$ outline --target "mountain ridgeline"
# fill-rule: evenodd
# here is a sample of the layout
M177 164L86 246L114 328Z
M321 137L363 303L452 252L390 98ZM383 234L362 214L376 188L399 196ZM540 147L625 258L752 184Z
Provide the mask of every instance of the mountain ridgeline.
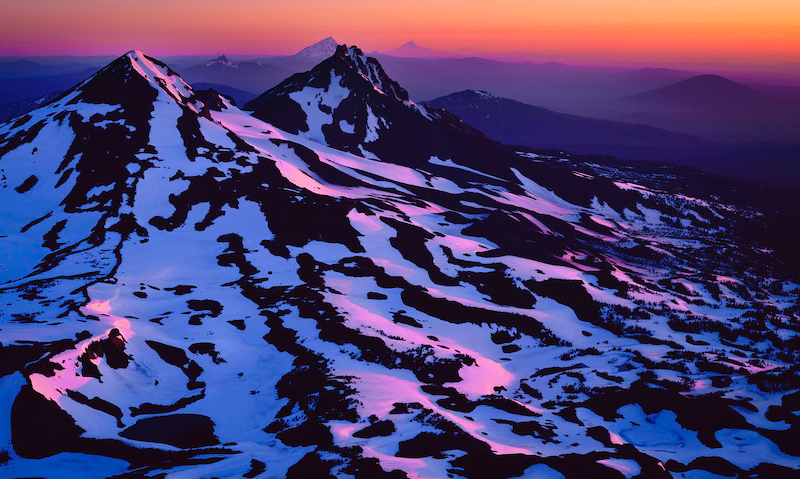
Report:
M334 54L309 71L294 75L245 105L244 109L252 111L254 116L283 130L351 153L409 166L425 165L431 157L446 159L456 156L467 166L480 166L492 168L503 165L503 159L512 156L513 152L466 124L459 118L443 110L432 108L412 102L407 92L388 76L376 60L363 54L358 48L340 45ZM494 158L493 162L487 165L486 158Z
M500 97L484 91L466 90L425 102L428 106L448 110L492 138L507 144L538 148L560 149L579 154L606 154L632 160L664 161L692 166L723 175L739 177L775 185L800 187L800 163L793 160L800 155L800 145L786 144L744 143L713 141L697 136L660 129L646 124L590 118L562 113ZM777 107L773 101L758 92L720 77L705 76L711 79L687 80L675 85L625 99L634 108L652 112L665 111L676 115L675 122L688 115L704 116L711 127L750 114L756 115ZM790 123L775 130L791 129Z
M644 125L594 119L565 114L500 97L484 91L466 90L425 102L429 106L446 110L463 118L470 124L505 144L545 148L560 148L570 151L575 147L592 152L600 152L595 148L612 145L651 146L686 145L695 146L702 143L699 138L675 133Z
M127 53L49 102L0 126L0 467L0 476L57 478L76 470L85 477L453 478L797 477L800 446L799 270L797 194L667 163L627 162L608 157L501 145L446 111L414 102L377 62L354 47L341 46L308 72L293 75L247 104L252 115L215 90L194 88L166 64L135 50Z

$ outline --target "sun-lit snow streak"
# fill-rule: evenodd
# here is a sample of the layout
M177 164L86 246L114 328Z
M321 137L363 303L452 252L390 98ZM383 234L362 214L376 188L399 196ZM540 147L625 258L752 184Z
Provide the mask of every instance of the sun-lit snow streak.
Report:
M84 308L87 310L98 314L107 315L111 310L110 300L103 301L95 300L89 302Z
M178 101L182 102L196 113L199 112L199 108L195 105L187 101L193 94L191 87L187 84L176 74L170 75L168 69L157 65L149 59L142 52L136 51L131 51L126 54L129 58L133 69L155 86L159 86L165 90Z
M335 423L331 423L330 426L331 431L336 438L343 440L351 437L353 432L355 432L360 429L363 428L363 424L353 423L344 423L339 422Z
M528 194L527 198L508 193L503 195L511 201L515 197L524 202L522 206L538 213L565 219L583 209L564 200L557 195L552 191L545 188L525 176L516 169L510 168Z
M435 214L444 213L446 210L438 206L426 203L424 207L399 202L392 204L405 215L410 217L428 214Z
M387 471L397 470L401 470L405 472L409 479L444 479L446 476L436 475L430 475L418 472L429 465L424 459L416 458L404 458L382 454L367 446L361 445L363 457L369 457L378 459L383 469Z
M593 215L589 217L595 222L603 226L607 227L611 229L615 229L617 227L614 223L599 217Z
M653 191L643 186L639 185L635 183L627 182L621 182L615 181L614 184L622 190L633 190L638 192L646 196L654 193Z
M516 194L505 191L498 191L496 196L491 197L501 203L518 208L523 208L534 212L538 214L550 216L561 219L578 219L577 208L573 210L557 204L549 200L530 193L523 195ZM487 193L481 192L485 195Z
M450 167L467 171L489 178L500 181L504 181L503 180L495 176L490 175L474 169L458 164L451 159L441 160L437 157L434 156L429 159L429 163L437 165Z
M604 459L602 460L598 460L597 462L620 472L626 477L632 477L636 475L641 471L641 467L634 461L621 459Z
M384 269L387 274L394 276L408 277L414 274L415 270L411 268L405 266L399 265L391 261L381 258L372 257L371 260L378 266Z
M591 237L599 239L603 241L614 243L619 241L619 239L604 235L585 228L581 226L576 224L572 224L572 227L578 232Z
M475 359L475 363L470 366L462 366L459 371L462 381L451 384L472 400L495 392L495 387L508 387L514 382L515 376L503 368L501 364L472 349L468 348L449 338L437 335L437 341L431 340L428 335L413 329L405 327L354 303L348 296L351 280L340 278L330 281L326 276L326 283L339 290L344 294L325 293L325 301L331 304L347 318L347 325L353 329L357 329L368 335L379 335L384 342L392 345L394 349L408 349L421 345L430 345L440 356L452 357L452 351L458 351Z
M362 233L371 234L386 228L386 225L380 221L378 215L368 215L361 213L354 209L349 212L347 216L351 223L357 223L353 226Z
M532 451L526 448L507 445L490 440L480 432L488 426L475 421L467 419L434 403L427 394L422 393L420 388L423 384L418 382L402 379L392 375L360 370L337 370L337 374L346 377L352 377L350 385L357 389L364 399L359 408L364 417L374 415L381 419L387 417L397 402L406 403L419 403L426 409L430 409L450 421L475 438L489 445L496 454L517 454L534 455Z
M625 444L625 442L620 436L615 433L611 431L608 431L609 435L609 439L611 443L617 445L621 445Z
M705 379L694 380L692 387L692 391L699 391L707 389L710 387L711 383L709 380Z
M67 390L76 390L95 378L82 376L79 369L80 365L79 359L86 349L92 342L105 339L111 330L116 328L126 340L134 335L130 321L110 314L111 308L109 300L92 300L82 308L84 313L97 315L101 321L109 326L104 333L85 340L77 344L75 348L54 356L50 361L62 367L62 369L54 369L54 376L49 377L36 373L30 375L31 384L34 389L45 397L60 404L60 399L67 394ZM98 365L104 360L100 356L90 360L93 364Z
M364 198L378 194L376 190L359 187L343 187L327 183L308 169L307 165L284 145L276 148L272 140L284 140L296 142L311 149L317 153L321 161L367 184L394 189L401 193L411 194L400 185L408 185L457 193L464 191L448 179L434 176L429 179L419 171L412 168L357 156L316 143L301 135L294 135L284 132L245 113L235 107L229 107L225 112L211 112L214 119L258 149L263 155L275 160L282 174L295 184L321 194L353 198ZM310 178L303 177L295 170L299 170ZM287 152L280 155L276 154L276 150ZM379 196L387 196L383 191Z
M553 235L553 232L540 221L528 213L526 212L520 212L521 217L522 216L532 223L544 233L544 234Z
M330 149L297 136L283 132L242 112L235 107L230 107L224 112L213 112L213 118L229 130L245 140L257 150L259 154L274 161L282 176L297 186L318 194L333 197L354 198L365 198L376 194L375 190L362 187L347 187L327 183L309 169L307 164L295 154L293 150L286 145L276 146L271 140L292 140L314 149L321 157L329 150L334 155L346 155L345 153ZM384 192L381 196L388 195Z
M780 367L779 365L773 362L764 360L757 360L762 365L753 364L749 362L745 362L726 357L718 353L706 352L704 354L709 361L719 361L737 370L746 370L748 374L755 374L761 372L769 371Z

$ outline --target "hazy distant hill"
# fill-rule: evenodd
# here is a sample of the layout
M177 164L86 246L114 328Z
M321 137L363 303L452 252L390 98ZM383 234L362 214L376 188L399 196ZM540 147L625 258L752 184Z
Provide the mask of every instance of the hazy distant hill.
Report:
M0 78L0 103L8 103L20 101L42 96L55 91L63 91L84 80L95 72L96 68L92 67L82 69L74 72L42 76L36 76L9 78Z
M679 134L645 125L594 119L561 113L493 95L484 91L466 90L425 102L431 106L448 110L496 140L509 144L543 148L561 148L569 150L578 147L597 147L618 145L661 146L680 144L696 144L700 139L687 135ZM609 152L593 150L603 154Z
M44 95L8 103L0 104L0 122L6 121L14 117L40 107L57 97L62 91L58 90Z
M383 52L383 54L392 56L401 57L426 58L433 58L452 57L463 56L463 52L461 55L451 52L445 52L436 50L418 45L414 41L410 41L394 49Z
M80 71L94 71L99 64L97 60L89 61L81 57L64 57L71 60L55 64L47 64L36 61L25 59L20 59L12 60L8 59L0 61L0 78L22 78L60 75L72 73ZM38 60L39 57L34 57Z
M554 62L544 63L513 63L475 57L463 58L410 58L380 54L376 56L389 74L403 84L415 100L430 100L458 91L470 89L490 91L500 96L549 108L597 105L629 95L665 86L693 75L692 73L665 69L654 69L638 70L623 68L577 66Z
M622 98L619 103L627 106L644 110L671 111L691 111L732 112L737 114L769 111L777 107L776 103L768 96L751 88L721 76L708 74L695 76L671 85Z
M247 91L263 91L271 87L291 73L291 72L268 63L251 61L235 63L232 62L224 55L206 61L202 64L182 69L181 74L189 81L193 83L210 83L220 85L228 85L236 89Z
M770 96L755 89L718 75L699 75L664 87L623 97L615 101L609 101L604 109L595 112L576 110L577 114L644 123L675 131L703 136L717 141L734 142L746 141L757 142L777 142L800 143L800 111L793 102L780 100L778 96Z
M716 142L689 135L674 132L646 125L589 118L566 114L492 95L483 91L466 90L426 102L431 106L444 109L462 118L466 122L494 139L510 145L517 145L535 148L552 148L577 153L594 153L612 155L631 160L664 161L694 166L712 172L780 185L800 186L800 146L786 143Z

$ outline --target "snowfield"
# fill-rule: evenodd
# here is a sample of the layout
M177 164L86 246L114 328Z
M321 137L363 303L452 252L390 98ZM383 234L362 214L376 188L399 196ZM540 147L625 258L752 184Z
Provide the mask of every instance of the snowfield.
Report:
M510 149L495 143L448 113L412 103L376 62L355 48L340 47L313 71L296 75L256 100L253 117L213 91L195 91L164 63L133 50L54 101L0 126L0 477L62 477L78 470L81 477L598 478L796 477L800 472L799 280L796 252L774 235L782 221L762 188L667 165L639 167L614 160Z

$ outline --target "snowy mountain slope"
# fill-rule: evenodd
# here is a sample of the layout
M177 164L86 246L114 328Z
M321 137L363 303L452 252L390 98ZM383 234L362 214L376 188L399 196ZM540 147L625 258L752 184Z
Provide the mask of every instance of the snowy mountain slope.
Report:
M368 158L327 146L256 119L209 91L195 91L161 62L132 51L52 103L0 127L0 250L3 256L0 283L0 470L7 476L62 477L65 466L91 477L461 477L699 477L796 474L797 455L797 262L768 234L774 212L760 207L767 192L736 183L741 196L727 197L732 184L701 183L682 169L665 166L644 173L614 162L526 151L462 164L459 150L414 164ZM395 111L420 111L397 96L382 118L396 125ZM349 81L339 85L356 104L372 98Z

